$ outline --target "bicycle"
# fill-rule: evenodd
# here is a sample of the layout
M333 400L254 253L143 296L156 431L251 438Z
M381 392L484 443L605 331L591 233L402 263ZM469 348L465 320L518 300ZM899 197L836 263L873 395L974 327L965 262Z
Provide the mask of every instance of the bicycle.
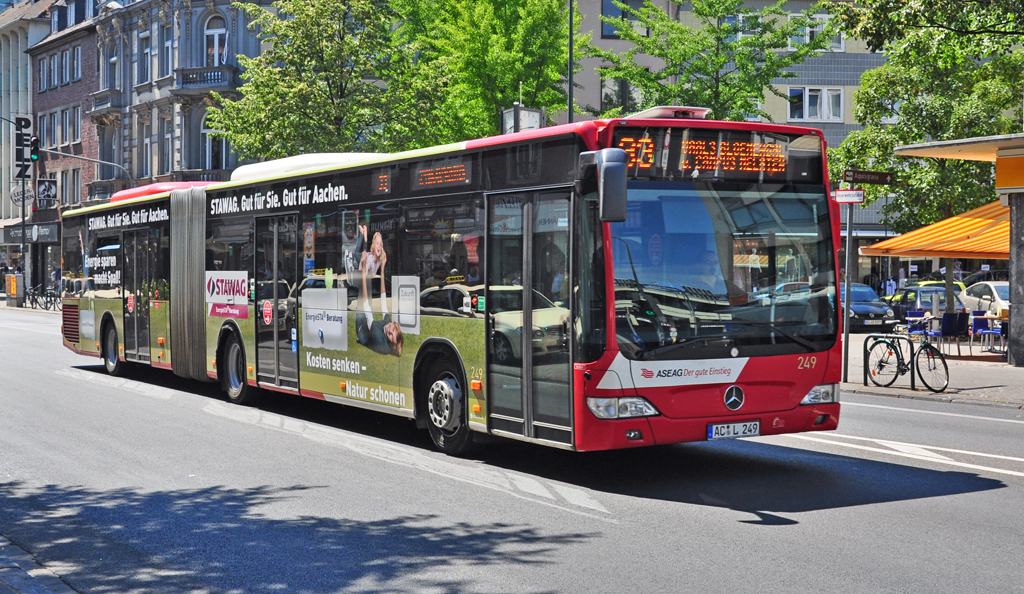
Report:
M62 311L62 300L59 292L53 288L47 288L45 295L45 300L47 305L46 309L51 309L57 311Z
M42 285L37 285L26 290L26 301L32 309L49 309L48 304L42 291Z
M893 384L897 377L913 371L911 364L905 360L901 348L891 340L879 337L868 349L868 371L872 382L881 387L887 387ZM925 334L914 358L918 375L924 385L933 392L943 392L948 386L948 368L943 354L930 342Z

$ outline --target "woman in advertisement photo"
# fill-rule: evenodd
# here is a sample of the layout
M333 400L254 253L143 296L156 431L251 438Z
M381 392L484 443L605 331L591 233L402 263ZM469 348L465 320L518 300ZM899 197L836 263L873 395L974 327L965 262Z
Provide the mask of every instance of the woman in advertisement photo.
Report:
M392 320L388 307L385 283L385 266L388 258L383 248L383 239L379 232L374 234L372 243L366 251L367 226L360 226L361 239L359 248L363 249L360 259L361 290L359 298L359 311L356 316L357 342L377 353L401 357L404 341L403 334L398 324ZM369 289L369 278L376 276L379 270L380 284L380 310L383 316L381 320L374 320L371 303L372 295Z

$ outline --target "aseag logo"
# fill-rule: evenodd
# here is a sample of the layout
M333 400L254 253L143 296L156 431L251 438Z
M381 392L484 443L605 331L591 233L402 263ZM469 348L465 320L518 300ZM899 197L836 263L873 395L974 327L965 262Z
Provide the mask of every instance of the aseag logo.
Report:
M654 372L651 370L645 368L641 368L641 375L646 379L650 379L654 377Z
M248 273L244 271L219 271L206 273L206 303L234 303L237 298L246 298L248 294Z

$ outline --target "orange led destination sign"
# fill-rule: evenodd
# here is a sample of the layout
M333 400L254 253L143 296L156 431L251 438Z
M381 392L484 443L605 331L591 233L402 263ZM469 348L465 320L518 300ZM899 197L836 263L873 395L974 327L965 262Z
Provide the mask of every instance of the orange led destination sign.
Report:
M431 167L420 167L415 170L413 176L413 189L421 189L431 187L454 185L462 185L470 183L469 167L467 163L444 163Z
M725 130L696 128L618 127L614 130L612 146L625 150L627 157L627 169L631 177L696 181L798 181L802 183L822 183L824 178L823 163L820 151L808 147L820 145L817 137L736 129Z

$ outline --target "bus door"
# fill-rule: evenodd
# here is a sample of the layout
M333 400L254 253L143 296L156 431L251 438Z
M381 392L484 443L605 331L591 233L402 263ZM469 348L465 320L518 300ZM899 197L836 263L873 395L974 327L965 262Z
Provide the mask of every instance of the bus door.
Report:
M486 303L488 335L488 373L490 424L492 430L544 441L572 444L572 406L569 322L570 285L568 279L568 264L570 260L570 190L548 190L488 195L488 254Z
M254 277L256 281L255 317L257 349L257 376L260 384L298 390L298 343L296 319L297 315L298 247L297 214L257 218L255 222L256 269Z
M124 330L124 354L126 360L150 361L150 351L148 307L149 288L151 283L149 229L144 229L124 231L122 238L122 291Z

